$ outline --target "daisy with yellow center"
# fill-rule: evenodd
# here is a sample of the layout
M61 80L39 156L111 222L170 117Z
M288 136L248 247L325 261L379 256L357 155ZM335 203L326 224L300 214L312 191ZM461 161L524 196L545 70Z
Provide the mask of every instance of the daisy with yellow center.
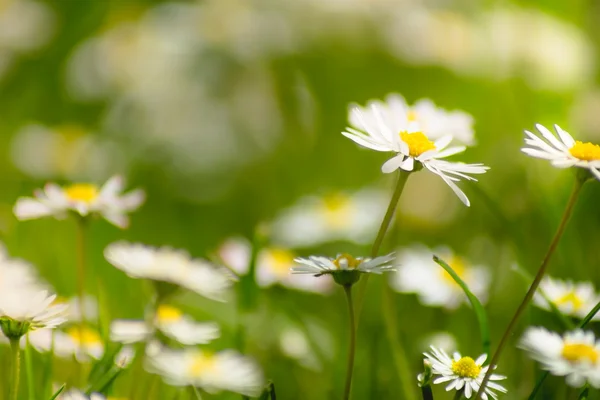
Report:
M277 216L272 224L272 238L276 240L276 244L285 247L311 247L323 243L342 240L365 244L371 242L375 236L387 204L387 193L377 188L366 188L353 192L333 191L320 196L308 196L300 198L295 204L284 210Z
M18 199L14 208L14 212L17 218L21 220L35 219L48 216L52 216L59 219L65 218L69 212L73 212L83 217L90 215L97 215L101 216L111 223L121 228L126 228L130 222L127 213L138 209L145 199L144 191L136 190L122 195L124 184L122 177L116 176L108 180L102 187L87 183L78 183L63 187L49 182L43 190L34 191L34 198L23 197Z
M550 310L550 306L547 302L552 302L557 309L563 314L581 319L585 317L600 300L600 296L596 292L593 285L589 282L585 282L575 283L571 281L564 281L546 276L542 281L538 290L533 299L535 305L546 310ZM594 319L600 319L600 316L596 315Z
M177 386L196 386L209 393L216 393L222 391L229 391L251 397L256 397L261 393L264 382L262 373L257 365L250 359L232 350L225 350L214 354L191 348L183 350L172 350L155 343L148 352L147 369L151 372L161 375L167 383Z
M435 137L430 123L426 123L417 118L420 114L407 106L404 102L397 99L390 99L390 103L370 102L367 108L353 106L350 111L349 121L353 128L348 128L342 134L362 146L374 150L384 152L393 152L397 154L382 165L382 172L391 173L399 169L410 172L424 168L437 175L448 185L465 205L470 206L468 198L455 183L461 179L477 181L470 174L484 174L488 168L482 164L467 164L455 162L443 161L444 158L463 152L466 148L462 146L448 147L454 138L447 130L445 136Z
M592 143L577 141L566 131L561 128L557 125L554 125L556 136L548 129L540 124L536 124L536 128L542 136L541 137L529 131L525 131L526 138L525 139L526 147L522 148L523 152L533 157L549 160L553 166L560 168L578 167L589 170L596 178L600 180L600 146Z
M446 387L446 391L456 390L457 392L462 390L465 398L469 399L478 391L484 376L489 367L482 364L487 360L487 355L483 354L476 359L466 356L462 357L460 353L455 352L451 358L444 350L431 346L431 352L424 353L425 359L431 364L432 372L434 376L433 383L436 384L450 382ZM498 398L497 392L505 393L508 391L504 387L494 382L507 378L493 373L481 398L487 400L489 395L493 400Z
M567 384L574 387L580 387L587 383L595 388L600 388L600 342L596 340L593 332L589 331L577 330L565 333L563 336L540 327L532 327L526 331L521 341L520 347L527 351L530 357L540 363L542 368L557 376L564 376Z
M443 307L449 309L455 309L468 300L463 291L447 272L433 261L432 256L436 254L449 261L449 264L470 289L481 301L485 302L490 282L490 275L488 269L482 266L472 265L464 258L458 256L447 247L441 247L433 250L421 245L413 245L412 247L401 249L398 253L398 270L392 277L391 284L394 289L402 293L416 293L421 303L430 306Z

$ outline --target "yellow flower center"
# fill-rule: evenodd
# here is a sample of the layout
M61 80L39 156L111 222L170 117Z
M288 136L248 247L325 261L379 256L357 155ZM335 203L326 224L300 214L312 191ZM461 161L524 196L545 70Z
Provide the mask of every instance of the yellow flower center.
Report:
M290 269L294 262L295 254L289 250L278 248L272 248L266 250L265 255L265 260L267 267L275 273L281 275L289 275Z
M400 132L400 136L403 142L407 144L409 148L409 154L413 157L417 157L426 152L432 150L436 149L434 142L430 141L422 132L406 133L408 132Z
M581 160L587 161L591 161L600 160L600 146L589 142L584 143L580 141L576 141L576 142L569 150L570 154L575 157Z
M584 305L584 301L574 292L576 291L572 291L555 300L554 302L557 306L564 305L570 303L571 303L573 310L576 311L580 310L583 306Z
M215 358L212 354L202 353L194 356L194 357L188 369L189 374L194 377L201 376L202 374L215 369L217 364Z
M347 227L352 213L352 202L347 196L341 193L335 193L323 198L322 202L323 206L322 211L323 216L328 226L339 228Z
M74 184L63 189L67 198L72 201L88 203L95 201L99 194L98 186L91 184Z
M451 368L454 374L460 377L465 378L477 378L482 370L481 366L477 365L474 360L470 357L463 357L457 361L452 361L452 365Z
M347 265L349 269L356 269L363 261L364 260L357 259L352 256L348 254L344 253L339 256L334 260L333 259L333 263L338 269L342 269L341 268L340 264L345 260L345 264Z
M87 346L101 344L102 340L98 333L91 329L86 327L81 327L75 326L67 330L67 334L71 337L72 340L79 344Z
M160 305L157 310L156 315L157 320L161 322L175 322L181 319L183 314L178 308L168 305Z
M460 278L464 280L466 274L467 268L467 264L463 258L457 256L453 256L449 261L449 265ZM449 273L445 269L440 269L440 273L443 279L448 283L453 285L457 285L457 284Z
M568 343L563 346L562 355L563 358L572 363L582 362L586 360L592 363L592 364L596 364L598 357L598 353L596 349L592 346L588 344L574 343Z

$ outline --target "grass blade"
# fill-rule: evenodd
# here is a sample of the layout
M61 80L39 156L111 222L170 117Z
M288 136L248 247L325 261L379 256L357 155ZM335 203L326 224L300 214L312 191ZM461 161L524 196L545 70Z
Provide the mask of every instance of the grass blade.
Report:
M61 394L64 389L66 385L67 384L63 384L49 399L50 400L54 400Z
M463 290L472 306L477 318L480 330L483 352L488 355L490 354L490 334L488 321L486 312L482 305L475 295L471 292L466 284L446 262L434 255L433 260L444 269L461 288Z

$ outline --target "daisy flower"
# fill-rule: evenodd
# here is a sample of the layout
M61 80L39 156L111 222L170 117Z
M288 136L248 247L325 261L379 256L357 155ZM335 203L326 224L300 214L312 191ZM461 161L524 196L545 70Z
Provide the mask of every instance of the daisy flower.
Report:
M589 170L597 179L600 179L600 146L589 142L575 141L571 135L557 125L554 125L556 135L540 124L534 125L544 139L529 131L525 131L525 142L527 146L521 149L524 153L533 157L549 160L553 166L560 168L579 167Z
M578 330L565 333L562 337L558 334L539 327L531 327L525 333L519 346L527 351L531 358L539 362L544 369L557 376L565 376L567 384L574 387L580 387L587 383L596 388L600 388L600 366L598 362L600 357L600 341L596 341L593 332Z
M122 270L130 277L167 282L188 289L212 300L224 301L225 294L233 282L231 273L224 268L215 266L204 260L192 258L186 251L164 247L160 248L155 248L141 244L131 244L124 242L119 242L109 245L104 252L106 259L115 267Z
M456 309L461 303L469 301L460 287L444 269L432 260L433 251L424 246L416 245L402 250L397 253L398 270L391 279L391 285L397 291L403 293L416 293L421 303L430 306L440 306L449 309ZM440 255L448 263L480 301L485 302L490 280L490 275L487 269L481 266L469 264L467 260L454 254L450 249L442 247L436 250L435 253Z
M260 250L257 256L256 267L256 274L255 278L259 287L268 287L278 284L291 289L320 293L327 293L332 287L330 280L318 280L311 276L291 277L289 273L291 268L295 266L295 262L296 254L290 250L279 247L267 247ZM229 238L218 249L219 256L225 265L229 267L239 275L247 274L251 256L251 245L248 240L241 238Z
M321 196L309 196L301 198L297 203L282 211L275 219L272 225L272 238L280 245L287 247L308 247L332 241L341 240L364 244L372 241L379 227L379 222L383 217L388 201L388 195L379 189L366 188L352 193L336 192Z
M18 287L11 290L7 288L0 291L0 326L4 334L9 338L19 338L29 331L44 328L54 328L66 321L67 309L67 305L52 305L57 295L50 295L44 290L40 291Z
M258 396L261 392L264 384L263 376L258 366L250 359L232 350L225 350L214 354L193 348L182 350L175 350L159 347L148 351L147 367L148 371L161 375L167 383L176 386L187 386L191 385L201 388L207 392L214 393L221 391L229 391L252 397Z
M393 271L395 267L390 264L394 259L394 254L373 258L355 258L348 254L339 254L335 259L321 256L311 256L307 258L296 258L294 262L301 264L290 269L293 274L309 274L317 277L328 274L333 276L336 283L343 285L352 285L360 278L360 274L365 273L370 273L381 274L388 271Z
M149 328L145 321L129 320L117 320L112 322L110 330L111 340L117 342L129 344L146 340L152 336L155 327L168 337L184 345L206 344L220 336L220 330L218 324L212 322L198 323L177 308L169 305L160 305L157 310L154 320L154 326Z
M431 363L432 372L435 377L432 384L450 382L446 387L446 391L457 390L464 390L463 395L468 399L478 391L480 387L484 377L490 366L483 365L488 356L484 354L475 359L467 356L463 357L460 353L455 352L451 358L445 351L431 346L431 353L424 353L426 361ZM488 398L497 399L498 395L496 392L506 393L507 391L504 387L494 382L507 378L501 375L492 374L481 397L483 400L487 400Z
M34 198L24 197L18 199L14 208L14 213L19 220L27 220L50 216L60 219L65 218L70 211L84 217L91 215L97 215L101 216L111 223L121 228L126 228L130 222L127 213L136 210L145 201L145 193L139 189L122 195L124 187L124 181L119 175L110 179L101 187L87 183L79 183L64 187L49 182L42 190L37 190L34 194Z
M429 99L420 99L411 107L400 94L394 93L386 96L385 102L376 100L368 102L367 107L353 105L371 125L377 125L378 118L376 108L383 118L393 124L392 127L402 127L401 119L406 118L417 123L427 131L430 139L435 140L451 134L458 142L467 145L472 145L474 141L473 117L467 113L459 110L449 111L436 106L434 102ZM350 124L355 128L362 130L363 124L359 115L351 110L349 117Z
M583 319L593 308L600 300L600 296L596 293L593 285L589 282L575 283L571 281L566 281L545 277L542 281L539 288L534 297L534 304L543 309L550 310L549 301L563 314ZM600 319L600 317L597 313L594 319Z
M369 106L370 112L366 114L359 108L355 107L351 108L349 120L356 128L349 128L342 134L362 146L374 150L384 152L393 152L397 154L382 165L382 172L391 173L398 169L410 172L424 168L437 175L448 185L465 205L470 206L468 198L455 183L462 179L477 180L467 174L484 174L488 168L482 164L468 164L446 161L442 159L463 152L466 148L462 146L448 147L453 138L451 134L435 139L429 136L429 132L411 116L410 112L399 107L391 113L384 103L372 102Z
M82 326L74 325L63 331L55 331L53 338L48 334L43 338L30 338L31 343L37 350L42 352L51 351L53 346L53 350L56 355L63 358L71 358L74 356L79 362L85 362L91 359L98 360L102 358L104 354L104 344L102 339L97 331L87 326Z

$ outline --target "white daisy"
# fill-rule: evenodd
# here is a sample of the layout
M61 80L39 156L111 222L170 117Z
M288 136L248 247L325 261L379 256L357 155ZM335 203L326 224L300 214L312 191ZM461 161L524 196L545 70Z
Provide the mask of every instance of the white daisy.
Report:
M184 345L206 344L220 336L220 330L218 324L211 322L198 323L188 316L182 313L178 308L168 305L159 305L154 321L154 327L148 327L146 321L126 320L117 320L112 322L110 330L111 340L122 343L133 343L146 340L153 335L153 328L155 327L168 337Z
M302 198L289 208L282 211L275 219L272 225L272 238L279 245L286 247L307 247L338 240L344 240L362 244L370 243L375 236L389 200L386 193L378 189L365 188L353 193L336 192L323 196L308 196Z
M389 126L396 132L403 132L404 119L416 122L426 131L429 139L436 140L450 134L456 140L465 145L472 145L474 141L474 131L473 127L474 121L472 116L460 110L448 111L436 106L430 99L420 99L411 107L400 94L393 93L386 96L385 102L376 100L368 102L366 108L355 105L350 109L349 122L355 128L363 130L364 125L358 113L354 112L353 108L359 109L363 119L372 126L377 126L378 116L378 111Z
M350 110L350 122L359 129L350 128L342 134L362 146L381 152L393 152L397 154L382 165L382 172L391 173L398 169L406 171L414 171L424 167L443 179L465 205L470 206L470 201L454 182L464 179L469 180L477 180L466 174L484 174L488 168L482 164L468 164L444 161L440 159L465 151L465 146L447 147L453 139L452 135L446 135L434 141L430 140L429 132L413 118L408 110L397 107L392 114L385 105L379 102L371 102L370 107L370 113L364 115L360 108L355 107Z
M46 290L39 291L34 289L22 287L19 287L12 290L4 290L0 291L0 325L5 335L10 338L19 338L29 331L42 328L54 328L62 323L66 322L67 309L67 305L52 305L57 295L49 295Z
M545 277L542 281L538 290L535 295L533 300L535 305L544 309L551 310L548 301L551 301L562 314L576 317L583 319L593 308L600 301L600 297L596 292L592 283L588 282L575 283L571 281L566 281ZM600 319L600 315L596 314L593 319Z
M529 352L530 357L539 362L543 369L547 370L554 375L566 377L566 383L571 386L582 387L586 382L596 388L600 388L600 341L596 341L593 332L578 330L565 333L562 337L558 334L539 327L531 327L525 333L521 341L520 347Z
M434 384L450 382L446 387L446 391L457 390L464 390L463 394L467 399L476 394L480 387L484 377L490 366L482 366L488 356L484 354L475 359L467 356L463 357L460 353L455 352L451 358L445 351L431 346L431 353L424 353L426 358L431 364L433 375L437 376L433 381ZM504 387L494 382L507 378L501 375L492 374L481 397L483 400L487 400L489 395L493 400L498 398L496 391L506 394L507 390Z
M104 344L98 332L87 326L72 326L64 331L58 331L54 332L53 343L54 354L60 357L69 358L75 356L78 361L83 362L93 359L98 360L102 358L104 354ZM42 351L49 351L49 349L42 349Z
M160 248L155 248L141 244L131 244L124 242L118 242L110 245L106 248L104 253L106 258L111 264L125 272L129 277L168 282L190 290L213 300L224 301L225 294L232 283L231 273L224 268L215 266L204 260L192 258L186 251L164 247Z
M256 272L256 277L257 284L261 287L269 287L275 284L279 284L288 288L319 293L324 293L329 291L332 287L331 281L327 280L318 280L311 276L294 277L290 276L290 269L296 265L294 261L296 254L290 250L284 248L274 247L267 247L260 250L257 257ZM247 273L249 266L251 254L251 244L246 239L240 238L230 238L221 245L218 250L218 254L225 264L237 273L243 275Z
M434 251L420 245L416 245L409 248L403 249L397 253L398 271L392 276L391 285L397 291L403 293L416 293L423 304L430 306L440 306L450 309L456 309L461 303L469 301L462 289L443 268L432 260ZM487 269L481 266L471 265L463 258L455 255L447 248L441 247L434 252L442 257L467 285L471 291L480 301L485 302L490 281L490 275Z
M126 228L130 222L127 213L138 209L145 199L144 191L138 189L123 195L124 181L119 175L110 179L100 188L94 184L84 183L75 184L65 187L61 187L53 183L48 183L43 190L37 190L34 194L34 198L19 198L15 204L14 212L17 218L21 220L35 219L48 216L52 216L59 219L65 218L69 212L74 212L84 217L90 215L100 215L111 223L121 228Z
M525 131L526 138L525 139L526 147L522 148L523 152L533 157L549 160L553 166L560 168L579 167L589 170L597 179L600 179L600 146L589 142L575 141L571 135L557 125L553 125L558 138L544 126L536 123L536 127L545 140L541 138L529 131Z
M210 393L214 393L224 390L242 394L251 397L257 396L261 393L264 381L260 368L250 359L232 350L226 350L213 354L191 348L183 350L173 350L165 348L156 348L148 352L147 369L151 372L161 375L168 384L179 386L197 386Z
M361 273L370 273L381 274L387 271L392 271L396 268L390 264L395 258L393 254L374 258L375 259L363 258L355 258L348 254L339 254L335 259L321 256L310 256L307 258L296 258L295 262L301 265L291 268L292 274L309 274L317 276L328 274L334 274L344 271L357 271Z

